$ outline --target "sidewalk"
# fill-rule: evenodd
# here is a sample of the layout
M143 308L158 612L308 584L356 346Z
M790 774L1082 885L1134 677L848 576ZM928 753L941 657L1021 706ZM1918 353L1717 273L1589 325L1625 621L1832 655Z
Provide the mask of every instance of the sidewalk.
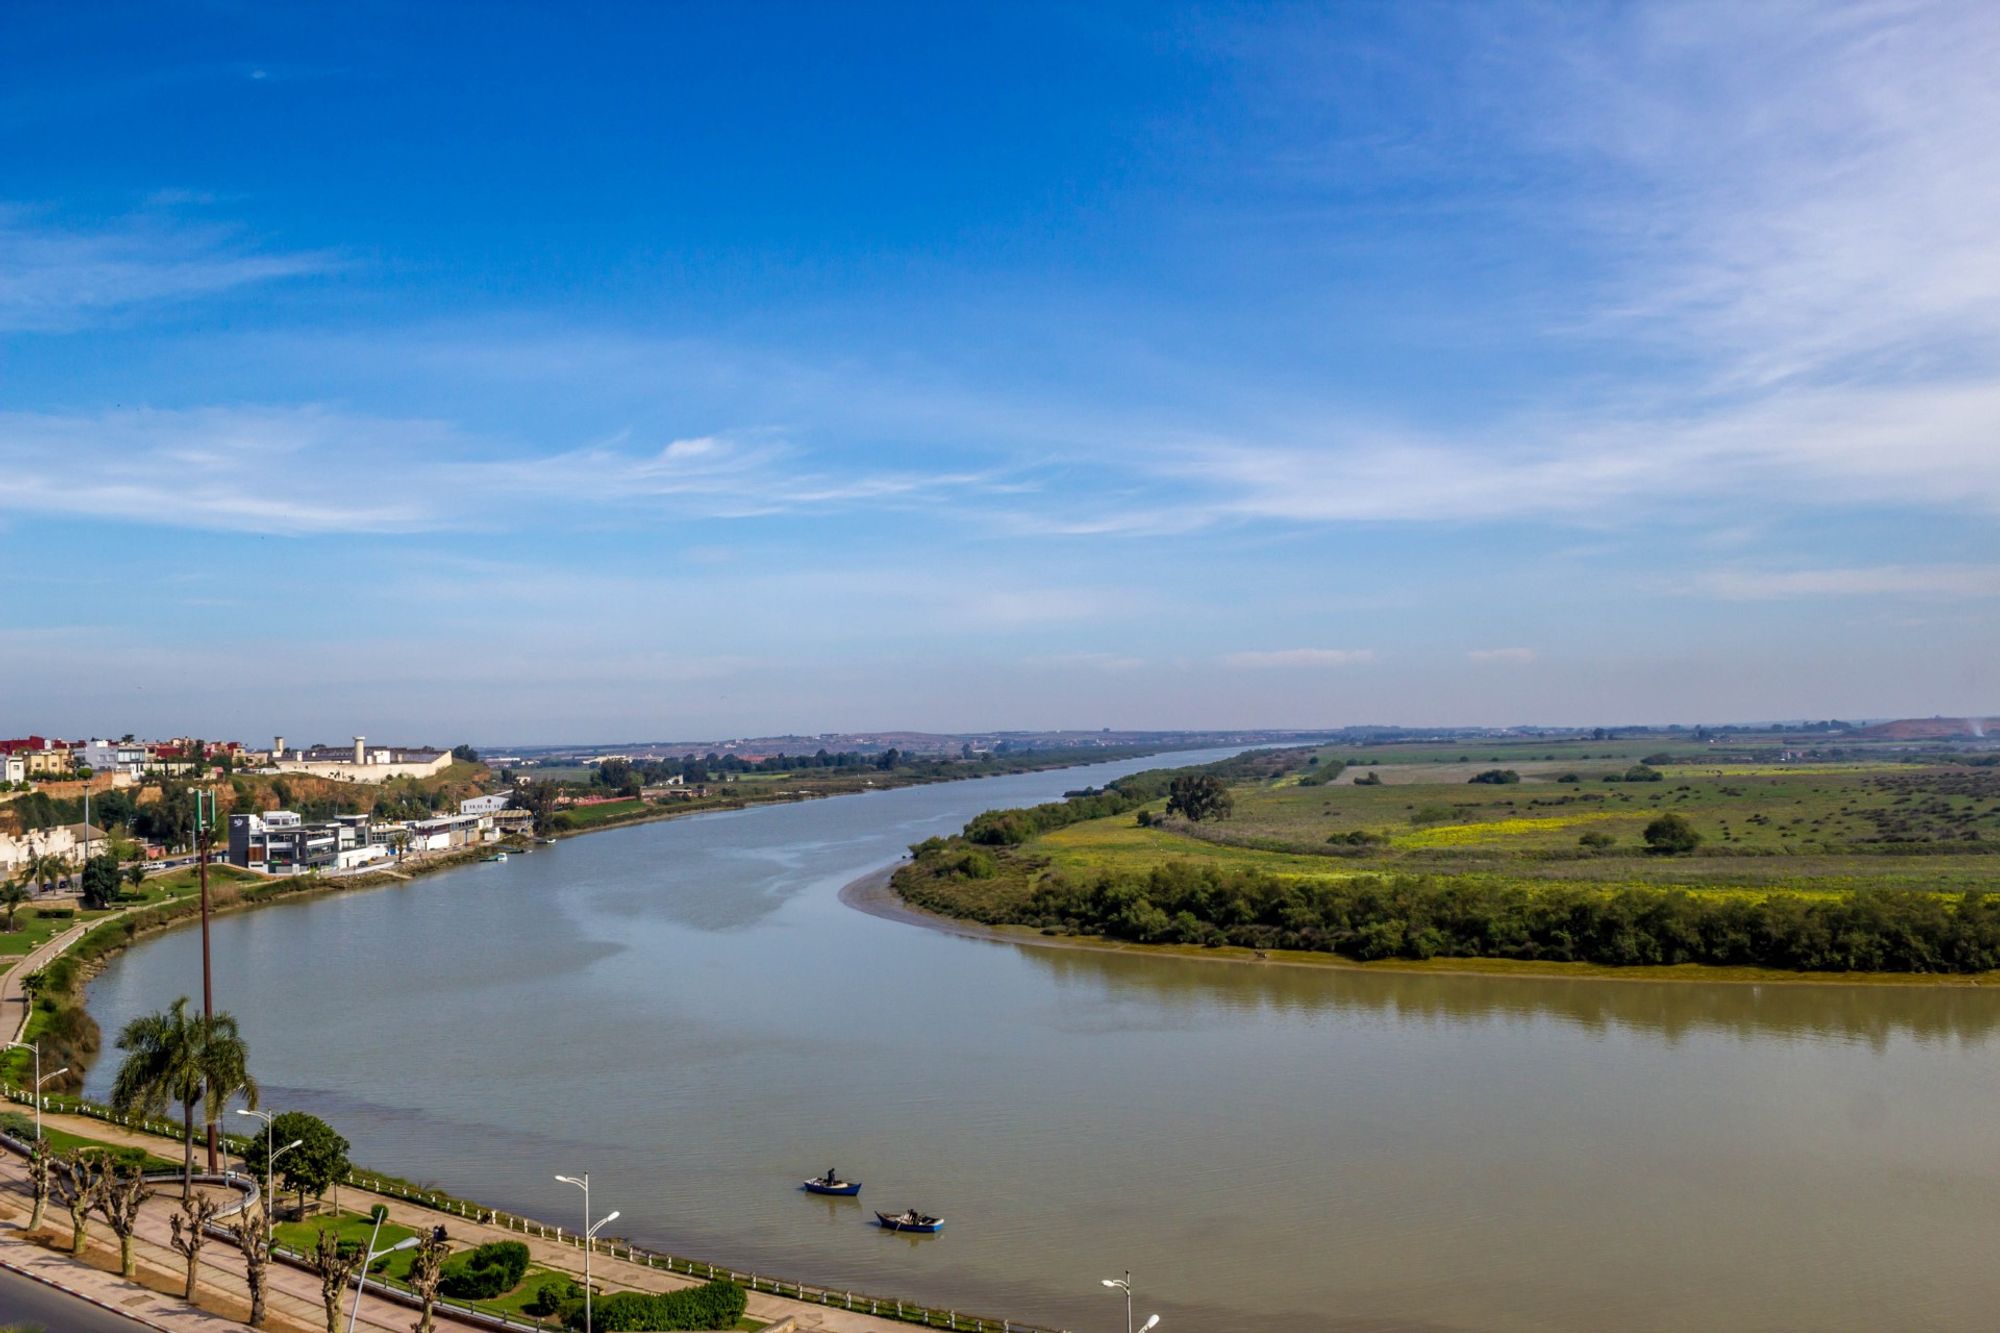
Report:
M209 1333L217 1329L240 1329L250 1307L240 1254L229 1241L212 1236L202 1250L197 1310L178 1298L185 1281L185 1260L170 1246L171 1220L179 1205L178 1188L165 1185L144 1207L134 1242L140 1281L127 1281L118 1273L117 1240L101 1217L93 1217L84 1261L71 1256L66 1249L51 1250L23 1233L32 1205L24 1163L10 1152L0 1155L0 1214L9 1225L0 1230L0 1263L53 1280L106 1306L174 1332ZM275 1333L323 1333L325 1323L317 1275L274 1261L267 1269L267 1329ZM358 1326L380 1333L406 1333L418 1317L411 1309L364 1292ZM51 1198L40 1234L66 1242L71 1224L67 1211ZM473 1326L438 1315L438 1329L471 1332ZM351 1306L351 1291L341 1299L343 1312Z

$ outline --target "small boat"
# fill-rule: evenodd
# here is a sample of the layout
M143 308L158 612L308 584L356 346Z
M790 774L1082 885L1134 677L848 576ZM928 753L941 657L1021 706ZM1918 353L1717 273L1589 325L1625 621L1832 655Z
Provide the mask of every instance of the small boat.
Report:
M861 1188L861 1181L846 1181L839 1178L834 1170L830 1169L824 1176L802 1181L802 1187L808 1192L821 1195L847 1197L857 1196Z
M508 853L504 850L493 853L481 859L486 863L505 862L508 860Z
M888 1230L921 1234L938 1234L945 1224L942 1218L924 1214L914 1209L907 1209L900 1214L890 1214L877 1211L876 1215L881 1226Z

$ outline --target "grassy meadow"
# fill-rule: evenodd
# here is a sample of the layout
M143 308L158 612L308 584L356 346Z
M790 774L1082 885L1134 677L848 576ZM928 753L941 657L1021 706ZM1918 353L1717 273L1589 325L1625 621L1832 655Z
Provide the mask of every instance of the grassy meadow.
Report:
M1153 943L1303 947L1366 957L1472 954L1516 958L1764 963L1784 957L1814 968L1896 959L1896 970L1983 970L2000 966L2000 916L1984 894L2000 883L2000 769L1978 756L1854 750L1812 761L1780 746L1726 748L1653 741L1416 746L1290 752L1275 771L1227 773L1231 811L1197 823L1169 810L1166 776L1115 789L1095 805L1050 812L1000 836L996 820L922 848L897 885L910 902L951 915ZM1671 813L1700 836L1693 850L1667 855L1647 843L1647 826Z

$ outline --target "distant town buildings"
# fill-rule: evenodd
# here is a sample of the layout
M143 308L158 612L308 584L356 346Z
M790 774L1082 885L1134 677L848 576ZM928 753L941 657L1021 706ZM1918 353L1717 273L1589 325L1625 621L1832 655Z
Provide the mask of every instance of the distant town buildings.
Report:
M451 751L427 747L368 747L363 736L354 737L351 747L315 746L287 749L283 735L274 738L269 766L281 772L292 772L343 781L379 782L396 777L427 777L436 775L452 763Z
M0 753L22 761L22 770L25 780L65 777L73 773L76 765L71 744L38 736L29 736L24 738L0 741Z

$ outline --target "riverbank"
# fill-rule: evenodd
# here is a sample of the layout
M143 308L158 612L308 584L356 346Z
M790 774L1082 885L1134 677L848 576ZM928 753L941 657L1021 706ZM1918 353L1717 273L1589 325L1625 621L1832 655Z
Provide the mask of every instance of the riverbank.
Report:
M1087 935L1051 935L1031 926L993 925L934 912L906 901L894 887L893 878L904 862L872 872L842 887L840 902L868 915L962 937L1043 949L1085 951L1259 967L1305 968L1377 974L1454 975L1542 980L1557 979L1637 983L1714 983L1816 987L1986 988L2000 986L2000 971L1970 974L1824 973L1695 964L1619 967L1599 964L1484 958L1387 959L1367 962L1327 953L1290 950L1145 944Z

